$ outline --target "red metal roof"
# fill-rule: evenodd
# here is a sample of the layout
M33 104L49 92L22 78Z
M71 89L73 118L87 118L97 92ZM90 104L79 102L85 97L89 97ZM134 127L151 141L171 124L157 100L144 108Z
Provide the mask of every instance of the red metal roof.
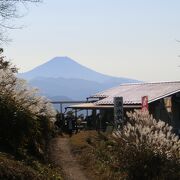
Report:
M119 86L100 92L90 97L93 98L105 98L94 103L97 105L109 104L113 104L113 98L116 97L122 96L123 98L124 104L141 104L141 98L144 96L148 96L149 102L149 103L165 97L169 96L178 92L180 92L180 81L177 81L173 82L165 82L147 83L143 83L127 84L123 84Z

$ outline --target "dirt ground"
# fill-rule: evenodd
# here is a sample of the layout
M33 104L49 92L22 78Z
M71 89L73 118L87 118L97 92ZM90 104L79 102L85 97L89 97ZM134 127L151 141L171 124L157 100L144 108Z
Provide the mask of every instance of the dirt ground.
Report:
M83 168L79 165L76 159L71 152L69 143L70 139L69 137L62 137L60 136L53 139L50 144L50 158L53 164L62 168L64 175L64 179L67 180L89 180L85 176L83 172Z

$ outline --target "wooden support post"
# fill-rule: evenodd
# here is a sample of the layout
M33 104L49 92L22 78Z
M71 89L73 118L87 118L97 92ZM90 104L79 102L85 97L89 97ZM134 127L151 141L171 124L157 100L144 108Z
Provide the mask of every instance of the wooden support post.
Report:
M61 102L60 104L60 108L61 118L62 121L63 117L63 113L62 115L63 111L63 106Z
M92 114L91 125L94 127L92 128L96 127L97 129L96 116L96 109L93 109L92 112Z
M60 113L62 113L62 103L60 103Z
M88 117L88 108L86 111L86 117ZM88 103L89 98L86 98L86 99Z
M76 133L78 133L77 122L77 109L75 109L75 125Z
M100 120L99 125L99 131L101 131L102 127L102 118L100 116L99 122Z

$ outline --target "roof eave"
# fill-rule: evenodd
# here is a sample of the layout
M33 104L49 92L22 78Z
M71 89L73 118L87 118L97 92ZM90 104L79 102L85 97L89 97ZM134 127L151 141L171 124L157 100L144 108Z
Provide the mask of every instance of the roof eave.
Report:
M151 103L166 97L170 96L179 92L180 92L180 88L179 90L174 91L170 93L166 94L162 96L160 96L151 100L150 99L148 103Z

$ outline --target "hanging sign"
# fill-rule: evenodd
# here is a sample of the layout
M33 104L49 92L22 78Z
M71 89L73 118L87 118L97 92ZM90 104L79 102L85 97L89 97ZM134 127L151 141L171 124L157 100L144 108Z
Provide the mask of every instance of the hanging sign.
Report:
M123 117L124 119L123 114L123 97L114 97L114 122L117 129L119 125L120 126L123 122Z
M148 96L143 96L142 99L142 111L148 111L148 107L149 109L148 104Z

